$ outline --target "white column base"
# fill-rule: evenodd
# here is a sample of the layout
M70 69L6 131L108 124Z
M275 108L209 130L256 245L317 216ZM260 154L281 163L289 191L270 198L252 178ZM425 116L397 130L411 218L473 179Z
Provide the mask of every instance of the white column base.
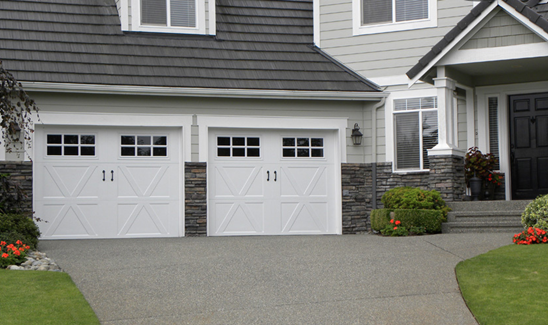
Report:
M428 155L429 156L442 156L453 155L463 157L465 156L466 151L454 146L446 144L439 144L437 145L431 149L427 149Z

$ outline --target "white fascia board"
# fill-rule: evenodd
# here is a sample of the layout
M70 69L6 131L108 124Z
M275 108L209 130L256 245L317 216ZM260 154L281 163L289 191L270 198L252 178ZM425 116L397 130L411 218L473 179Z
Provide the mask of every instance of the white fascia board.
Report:
M332 100L347 100L370 101L377 101L389 95L387 93L379 92L358 92L330 91L305 91L283 90L260 90L238 89L198 88L156 87L138 86L102 85L55 83L30 82L22 81L23 86L26 91L41 91L67 93L115 94L116 95L137 95L160 96L180 96L230 98L278 99Z
M517 11L511 6L501 0L497 0L498 4L502 8L510 15L541 38L545 41L548 41L548 34L541 28L537 25L532 22L526 17Z
M409 81L408 86L409 87L413 86L417 81L452 50L465 38L469 36L471 32L477 28L481 24L483 25L487 22L486 17L490 17L494 16L494 9L498 7L499 3L495 0L488 8L484 10L476 20L469 25L449 44L424 68L414 78Z
M216 0L209 0L209 9L208 7L209 15L209 35L216 35Z
M313 0L313 25L314 43L318 48L322 48L320 46L321 41L320 32L321 31L320 26L320 0Z
M449 54L441 60L439 62L440 65L455 65L471 63L475 63L499 61L515 59L521 59L543 57L548 57L548 43L541 43L522 44L510 46L475 49L468 49L455 51Z

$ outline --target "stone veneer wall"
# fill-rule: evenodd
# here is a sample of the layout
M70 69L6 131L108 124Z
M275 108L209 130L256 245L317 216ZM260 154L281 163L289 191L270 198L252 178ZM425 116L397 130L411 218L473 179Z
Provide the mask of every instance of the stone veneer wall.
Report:
M203 162L185 162L185 236L207 236L207 163Z
M430 171L406 173L392 173L392 163L377 163L377 191L376 196L377 208L383 208L381 200L384 193L393 188L403 186L416 187L426 190L434 189L440 192L443 199L449 201L462 200L465 192L464 161L462 157L454 156L439 156L430 158ZM342 222L343 234L353 234L362 233L370 229L370 213L373 208L372 173L372 164L342 164Z
M32 162L6 161L2 161L0 164L0 174L10 174L9 181L13 184L17 184L23 191L26 197L22 200L24 201L22 205L24 210L28 212L32 212Z

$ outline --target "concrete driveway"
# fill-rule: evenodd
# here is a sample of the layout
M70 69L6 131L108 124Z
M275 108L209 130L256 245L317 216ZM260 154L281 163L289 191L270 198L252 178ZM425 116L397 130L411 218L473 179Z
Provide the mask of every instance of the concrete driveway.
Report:
M450 234L401 238L389 238L372 235L196 238L41 241L39 249L55 260L73 279L103 324L477 324L461 298L453 269L458 262L511 243L512 233L493 234Z

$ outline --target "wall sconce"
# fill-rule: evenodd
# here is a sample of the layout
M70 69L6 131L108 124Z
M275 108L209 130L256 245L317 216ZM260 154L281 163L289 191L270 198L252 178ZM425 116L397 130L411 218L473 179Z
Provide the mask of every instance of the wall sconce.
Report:
M354 127L352 130L351 136L353 144L354 145L361 145L362 141L363 134L359 131L360 129L358 123L355 123Z

